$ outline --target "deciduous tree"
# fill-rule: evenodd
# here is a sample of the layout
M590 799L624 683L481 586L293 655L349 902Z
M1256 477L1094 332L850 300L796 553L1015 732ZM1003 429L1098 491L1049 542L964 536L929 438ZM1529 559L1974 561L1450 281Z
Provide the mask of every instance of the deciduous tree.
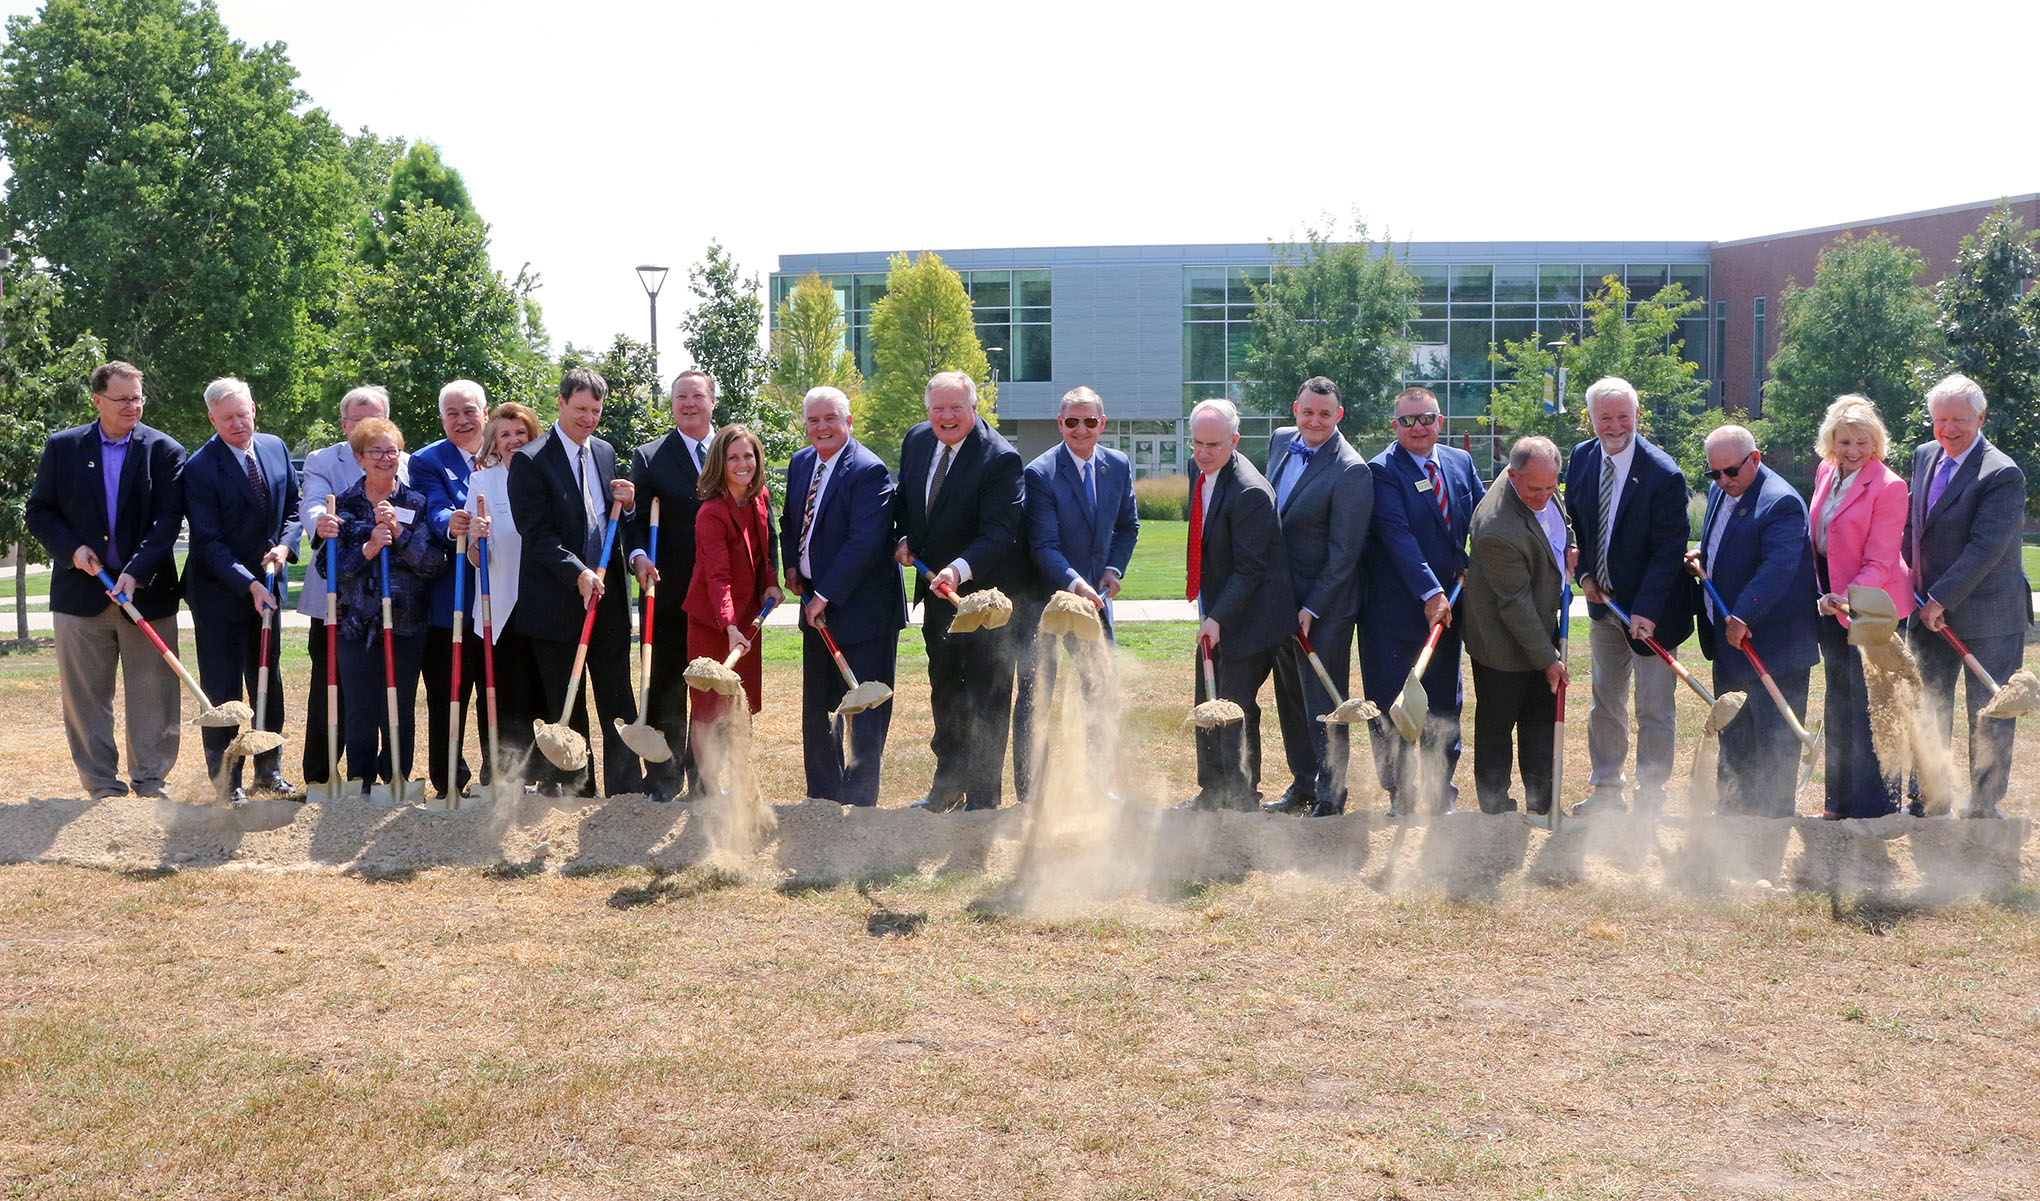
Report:
M845 342L846 324L833 287L816 272L803 278L779 306L770 341L770 392L780 404L797 413L807 391L818 386L836 386L853 399L853 409L865 383Z
M990 365L977 336L970 297L959 276L931 251L912 257L897 253L890 259L886 294L873 309L869 329L875 373L856 416L859 439L895 467L903 434L925 417L924 393L930 376L943 371L962 371L978 382L979 413L990 421L996 414L996 386L989 381Z
M2022 282L2040 277L2040 258L2036 258L2034 242L2040 233L2026 231L2007 204L2001 204L1960 246L1953 272L1938 285L1936 297L1948 351L1947 369L1967 375L1982 387L1989 401L1984 434L2019 463L2030 481L2040 480L2040 411L2036 411L2036 393L2040 393L2040 303L2030 294L2021 299Z
M765 393L765 356L760 344L765 311L756 275L746 278L720 243L710 243L703 260L689 268L689 285L697 303L682 321L683 344L694 366L709 372L717 381L714 419L718 427L735 422L743 423L761 438L769 462L784 462L801 444L791 412Z

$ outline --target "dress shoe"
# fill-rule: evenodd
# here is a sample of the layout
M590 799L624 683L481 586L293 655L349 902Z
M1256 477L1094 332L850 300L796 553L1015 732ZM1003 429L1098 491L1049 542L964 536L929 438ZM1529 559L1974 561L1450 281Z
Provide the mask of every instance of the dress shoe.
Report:
M1550 812L1550 801L1547 799L1541 802L1525 802L1524 811L1531 816L1548 817Z
M1317 803L1314 791L1294 782L1278 800L1267 803L1261 807L1263 812L1274 814L1301 815L1311 810Z
M280 774L256 781L255 790L278 798L295 799L301 796L301 789L286 780Z
M1923 818L1925 814L1923 802L1919 799L1915 798L1910 800L1902 807L1902 811L1908 815L1917 818Z
M649 803L663 804L672 802L672 797L662 789L652 788L645 794Z
M230 806L244 806L249 803L249 795L245 789L237 786L219 793L219 804Z
M1207 797L1205 793L1200 792L1169 807L1171 812L1186 812L1209 811L1216 807Z
M1345 815L1347 797L1343 790L1336 799L1321 799L1315 802L1307 816L1319 818Z
M1586 817L1604 815L1618 815L1627 812L1627 807L1619 793L1597 793L1576 804L1571 811L1571 817Z
M961 793L941 793L932 790L922 799L914 803L909 807L933 813L945 813L957 810L963 806L966 797Z

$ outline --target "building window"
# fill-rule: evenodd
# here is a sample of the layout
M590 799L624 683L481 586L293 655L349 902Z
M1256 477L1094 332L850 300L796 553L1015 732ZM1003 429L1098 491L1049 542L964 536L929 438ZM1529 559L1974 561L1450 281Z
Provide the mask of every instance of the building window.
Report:
M1762 417L1762 388L1765 375L1765 345L1766 297L1754 297L1752 304L1752 369L1751 386L1747 407L1750 418Z
M1714 337L1712 367L1710 373L1710 400L1719 408L1722 404L1727 370L1726 361L1726 346L1728 307L1726 300L1715 300L1714 305Z
M977 335L997 379L1024 382L1049 382L1053 377L1050 272L1046 269L1019 269L1015 270L981 270L960 272L972 299Z
M1238 375L1244 369L1246 348L1254 309L1252 286L1265 286L1269 278L1269 267L1196 266L1183 268L1183 390L1185 415L1198 400L1216 397L1240 400L1241 390Z

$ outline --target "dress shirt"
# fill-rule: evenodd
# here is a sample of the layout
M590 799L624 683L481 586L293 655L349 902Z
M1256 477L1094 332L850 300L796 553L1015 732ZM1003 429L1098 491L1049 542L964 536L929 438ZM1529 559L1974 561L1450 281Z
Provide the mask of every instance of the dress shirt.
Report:
M806 508L811 508L814 513L818 514L829 483L833 478L834 458L840 457L843 448L839 445L834 456L823 458L818 454L817 468L819 475L811 480L812 490ZM812 538L812 530L806 530L804 539L799 548L798 567L804 580L812 580L810 545Z
M1410 457L1416 464L1420 472L1428 479L1433 458L1412 453ZM1431 597L1445 594L1446 590L1440 585L1434 586L1419 599L1426 603ZM1425 501L1435 508L1437 499L1428 490L1422 494ZM1449 487L1442 467L1438 469L1439 487Z
M941 467L945 451L950 455L949 468L953 472L956 459L961 455L963 441L952 447L938 439L935 451L932 457L928 476L924 484L924 504L933 498L933 485L936 471ZM967 560L959 556L948 565L957 571L959 585L966 583L972 578L971 567ZM948 476L944 475L944 487L948 482Z
M1608 455L1604 445L1601 452L1613 465L1613 480L1609 495L1600 498L1600 513L1604 515L1619 512L1619 502L1634 460L1637 447L1637 439L1632 435L1623 451L1615 455Z
M1087 502L1091 509L1095 523L1098 514L1097 477L1099 469L1094 455L1089 457L1080 456L1066 446L1065 450L1076 464L1079 472L1080 490L1084 492ZM1067 570L1067 579L1073 581L1081 578L1081 574L1076 568L1072 567Z
M1936 468L1936 476L1945 470L1947 484L1952 484L1953 479L1960 471L1968 456L1974 452L1982 440L1978 436L1961 455L1949 456L1944 452L1943 465ZM1928 486L1929 512L1941 497L1935 494L1934 481L1930 478ZM1945 493L1945 484L1940 491Z
M1566 530L1563 517L1558 511L1554 498L1548 498L1542 508L1530 510L1542 529L1553 554L1554 560L1563 577L1565 570ZM1521 500L1520 490L1517 494Z
M1860 468L1845 475L1838 474L1832 482L1815 527L1813 541L1817 552L1824 557L1827 553L1829 527L1851 486L1860 473Z
M127 452L132 443L132 430L117 440L106 438L105 428L102 424L98 429L102 448L101 461L106 507L108 533L106 566L110 573L118 573L124 561L124 555L116 543L118 500L121 477Z
M1286 506L1290 496L1313 457L1329 443L1329 439L1315 447L1309 446L1298 433L1288 444L1283 463L1277 466L1276 505L1278 513Z

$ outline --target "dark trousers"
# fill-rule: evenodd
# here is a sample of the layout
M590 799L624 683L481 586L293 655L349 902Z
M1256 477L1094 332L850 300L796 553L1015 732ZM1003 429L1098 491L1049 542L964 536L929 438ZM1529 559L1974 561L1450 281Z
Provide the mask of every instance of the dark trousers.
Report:
M1295 783L1310 797L1344 803L1350 746L1349 727L1329 724L1319 720L1335 706L1298 642L1292 638L1277 649L1274 666L1276 707L1288 768ZM1313 620L1311 642L1340 693L1349 695L1353 626L1347 621Z
M1793 817L1800 766L1801 744L1743 653L1724 642L1718 646L1713 668L1714 694L1740 690L1749 696L1741 714L1719 733L1718 805L1722 813L1774 817ZM1811 669L1773 671L1771 675L1795 713L1804 715Z
M1230 652L1223 638L1211 654L1218 697L1238 704L1244 713L1244 722L1197 728L1195 738L1199 790L1198 807L1252 810L1258 804L1261 775L1261 712L1256 695L1272 673L1279 647L1244 653ZM1208 699L1201 662L1196 671L1195 698L1199 705Z
M1826 685L1824 699L1824 781L1826 813L1847 818L1874 818L1895 812L1898 806L1896 780L1885 780L1871 739L1867 692L1861 656L1847 643L1847 630L1835 617L1821 616L1817 620Z
M688 618L681 605L688 581L681 579L670 590L666 605L654 607L651 683L646 702L646 723L660 731L673 753L667 761L643 765L648 787L670 798L688 793L698 780L688 728L688 687L683 674L689 661Z
M329 751L342 748L329 748L328 729L327 685L338 673L329 678L327 663L327 625L323 619L313 618L310 623L307 645L311 666L304 736L301 779L309 783L324 782L328 779ZM336 716L344 740L346 695L344 686L339 689L340 707Z
M446 773L448 745L459 747L464 741L469 708L481 692L484 667L480 634L470 629L463 630L461 664L460 709L457 727L450 728L450 713L453 630L434 626L427 631L423 667L427 712L428 779L441 795L447 795ZM481 739L479 756L484 784L491 780L486 713L476 716ZM457 754L457 788L465 789L472 777L462 748Z
M614 732L612 722L634 723L638 714L630 685L630 642L627 622L611 622L608 630L599 616L586 661L584 686L575 690L568 725L586 739L589 734L587 692L592 689L601 730L603 796L642 792L644 784L641 762ZM555 723L566 703L577 643L534 638L529 641L536 661L540 691L540 719ZM556 784L575 796L597 796L593 751L594 743L591 739L589 763L576 772L562 772L541 755L531 760L530 767L534 780L543 786Z
M366 645L342 637L338 650L345 708L343 728L346 779L362 781L393 780L388 732L387 679L381 631L377 630ZM423 632L393 639L398 709L397 752L404 779L409 780L413 762L415 731L414 709L426 637Z
M1981 682L1968 672L1959 655L1941 634L1914 623L1910 635L1912 648L1921 668L1923 690L1939 732L1945 739L1951 732L1954 692L1958 679L1962 677L1969 732L1970 811L1987 813L2003 801L2007 788L2016 724L2013 719L1979 718L1978 712L1992 697ZM2024 633L1998 636L1963 639L1974 656L2000 686L2023 664Z
M1489 668L1474 660L1471 667L1477 702L1474 719L1474 778L1480 810L1485 813L1513 812L1518 805L1510 795L1510 740L1515 739L1517 765L1523 780L1527 807L1532 813L1548 813L1552 794L1557 699L1543 671L1512 671Z
M930 700L934 730L930 743L937 762L930 794L942 800L962 795L967 809L996 809L1002 801L1002 782L1014 689L1014 657L1006 628L949 635L954 608L938 599L925 605L923 636L929 662Z
M246 698L252 705L258 685L261 625L250 604L246 621L194 614L194 636L200 684L213 705ZM235 756L228 778L221 774L227 748L239 731L233 728L201 727L201 735L208 775L222 791L243 785L242 758ZM265 712L257 715L260 729L280 733L285 709L278 674L281 639L273 631L269 651L269 689ZM281 749L254 755L256 780L267 781L280 775Z
M1386 711L1399 695L1421 649L1420 643L1388 648L1372 647L1364 640L1360 646L1365 693L1384 713L1368 726L1378 780L1390 797L1393 812L1409 813L1421 810L1450 811L1459 792L1452 780L1462 748L1461 723L1463 696L1460 669L1461 641L1455 629L1444 629L1422 679L1429 702L1427 721L1416 745L1403 740ZM1405 795L1404 781L1414 776L1413 757L1419 753L1443 764L1430 796Z
M553 721L558 715L556 708L551 715L542 715L542 690L532 640L512 629L499 632L491 652L496 686L497 739L503 759L491 769L502 772L505 779L526 780L533 779L532 721L539 719ZM478 685L486 690L485 663L478 654L474 669ZM463 672L468 671L464 658Z
M849 689L822 639L812 630L803 628L803 699L802 726L806 796L850 805L875 806L878 798L884 752L894 705L891 701L849 716L830 716ZM839 647L858 682L877 681L892 687L895 680L898 638L896 634Z

